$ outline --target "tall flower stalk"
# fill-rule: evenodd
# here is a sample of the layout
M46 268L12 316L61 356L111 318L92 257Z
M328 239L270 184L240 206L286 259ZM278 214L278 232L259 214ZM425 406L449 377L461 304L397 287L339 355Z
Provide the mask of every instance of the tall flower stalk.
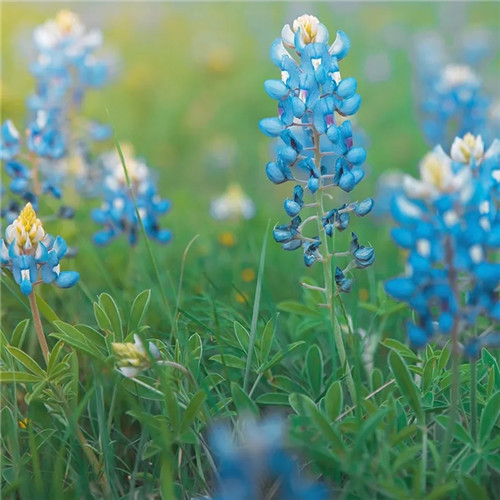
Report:
M356 93L357 83L353 77L341 78L339 63L348 53L350 42L345 32L338 31L335 41L330 46L327 28L314 16L304 15L283 28L281 36L272 44L270 56L273 62L281 71L281 80L269 80L265 82L265 89L269 96L278 101L278 117L264 118L259 125L262 132L271 137L280 137L283 143L279 148L276 161L269 162L266 167L267 176L275 185L294 180L293 196L284 201L285 212L292 218L289 224L275 226L273 233L274 238L286 250L296 250L302 247L304 263L308 268L318 261L323 265L324 287L316 287L302 283L304 287L322 291L325 302L319 305L329 309L331 326L337 352L342 366L345 370L351 395L355 400L355 388L346 354L335 305L335 294L352 290L352 280L348 277L352 268L366 268L373 263L375 255L373 248L360 245L356 234L352 233L349 250L338 252L334 240L334 233L344 231L348 226L351 214L361 217L369 214L373 205L373 199L344 203L331 208L333 196L329 193L337 188L346 193L351 192L364 176L362 165L367 157L364 148L354 146L351 121L346 118L358 112L362 98ZM304 196L309 192L313 200L306 204ZM310 236L304 231L313 225L314 229ZM303 220L301 216L308 210L310 214ZM336 264L345 260L345 265Z

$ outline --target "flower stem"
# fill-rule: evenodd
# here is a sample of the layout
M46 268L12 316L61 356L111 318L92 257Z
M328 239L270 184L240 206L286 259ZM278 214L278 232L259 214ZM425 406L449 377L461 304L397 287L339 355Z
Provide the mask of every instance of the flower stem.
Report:
M28 296L32 314L34 322L35 328L42 351L45 362L48 364L49 356L49 350L45 335L43 331L43 328L38 308L34 291L33 290L29 296Z
M357 400L355 386L350 366L346 354L345 348L339 323L336 316L333 282L332 261L334 250L330 253L329 248L328 237L322 226L322 218L325 212L323 205L323 187L320 180L320 186L316 193L317 211L317 226L323 249L324 258L322 263L325 287L324 285L325 304L329 310L330 318L330 324L336 349L342 368L345 372L347 380L347 386L353 402L355 404ZM316 166L321 172L320 157L321 159L320 142L320 135L314 130L314 157Z
M475 443L477 438L477 364L475 360L471 360L470 363L470 415L471 413L470 422L470 430L473 442Z
M450 335L451 339L452 373L450 396L449 418L442 450L440 464L438 469L437 478L440 484L445 481L445 471L450 448L454 433L458 409L459 387L459 371L461 354L459 344L460 322L459 318L455 314L452 330ZM453 265L454 257L452 244L449 237L445 245L445 254L446 264L448 271L450 286L456 302L458 304L459 294L458 290L457 271Z

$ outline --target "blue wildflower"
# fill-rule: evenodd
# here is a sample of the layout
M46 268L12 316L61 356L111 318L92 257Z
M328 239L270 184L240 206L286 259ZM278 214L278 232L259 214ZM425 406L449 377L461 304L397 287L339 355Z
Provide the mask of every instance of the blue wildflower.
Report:
M106 245L121 234L125 234L130 244L133 245L137 244L140 227L133 199L128 186L120 157L113 152L105 155L104 162L106 166L106 171L104 183L104 200L101 208L92 210L92 217L95 222L104 226L103 230L95 234L93 238L96 245ZM132 149L127 145L122 148L132 190L134 194L139 214L146 232L148 236L161 243L168 243L171 238L171 231L160 228L158 218L170 210L170 201L161 198L157 193L156 186L149 169L144 161L134 157Z
M327 498L327 490L322 484L310 484L301 477L298 466L284 446L283 441L284 424L279 418L269 418L261 423L250 420L243 421L242 443L238 445L233 439L232 433L227 427L219 426L212 431L210 442L218 464L219 483L213 500L254 500L264 494L263 485L267 481L279 481L279 487L274 498L285 500L322 500Z
M336 188L349 193L360 183L364 176L363 164L366 158L366 149L354 145L351 121L346 118L356 114L361 104L361 98L357 91L357 80L352 77L342 78L338 64L348 53L350 45L347 35L339 30L334 42L330 45L328 30L315 16L303 15L295 20L292 26L287 25L282 29L281 37L273 42L270 53L272 61L281 71L281 80L267 80L264 84L265 92L277 102L277 116L262 119L259 124L262 133L281 141L276 160L267 164L266 173L271 182L279 184L293 180L295 184L292 197L284 200L285 213L293 219L290 223L276 226L273 231L274 238L286 250L304 249L304 265L310 266L319 259L326 264L333 256L328 250L325 237L332 237L336 229L341 232L348 227L351 212L362 218L372 210L373 200L369 198L360 202L346 203L339 207L325 209L326 201L332 198L325 191ZM362 268L371 265L374 260L374 249L360 246L354 251L334 254L340 257L352 256L352 266ZM320 234L304 235L305 225L316 220L316 227ZM314 215L301 218L306 210L314 207ZM307 192L314 196L314 202L306 203ZM318 252L319 243L323 244L325 258ZM349 287L344 286L342 291L348 291ZM348 271L350 264L343 270Z
M423 346L437 334L447 335L453 332L457 336L464 328L476 324L478 316L487 316L493 321L500 321L499 291L500 287L500 264L493 261L494 252L500 248L500 213L498 209L500 198L500 141L496 140L485 153L482 138L467 134L462 138L456 138L452 145L450 157L439 146L425 157L420 164L420 180L407 176L403 180L404 192L394 198L391 209L394 217L400 226L392 231L393 238L397 245L409 251L406 276L387 280L385 287L387 293L397 299L408 303L418 316L416 324L410 323L408 327L410 342L417 347Z
M62 288L68 288L74 286L79 281L79 273L72 271L60 271L60 262L66 253L67 247L63 238L59 236L55 238L45 232L31 204L27 203L17 219L5 229L5 239L1 239L0 264L11 271L15 281L20 287L23 294L30 295L35 285L42 282L49 284L53 283Z

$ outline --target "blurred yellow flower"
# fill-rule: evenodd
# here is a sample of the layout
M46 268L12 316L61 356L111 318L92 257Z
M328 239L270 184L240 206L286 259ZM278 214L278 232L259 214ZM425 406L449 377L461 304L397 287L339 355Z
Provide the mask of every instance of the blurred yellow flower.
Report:
M255 276L255 271L251 268L246 268L242 270L241 275L241 279L245 282L250 282L254 281L256 274Z
M233 247L236 243L236 238L234 234L231 232L227 231L219 234L218 239L219 243L224 246L229 247Z
M247 303L249 299L249 298L248 294L239 292L236 292L235 297L235 299L238 303L243 304Z
M22 429L27 429L28 425L29 422L27 416L26 418L18 420L18 426Z
M365 288L361 288L358 293L360 302L361 301L365 301L364 302L368 301L369 297L369 291Z

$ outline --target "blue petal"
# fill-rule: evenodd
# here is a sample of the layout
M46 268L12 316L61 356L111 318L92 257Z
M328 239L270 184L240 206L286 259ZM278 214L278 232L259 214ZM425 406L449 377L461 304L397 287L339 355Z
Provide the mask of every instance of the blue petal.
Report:
M277 100L281 99L286 96L289 92L289 90L285 84L280 80L266 80L264 83L264 87L267 94L273 99Z
M64 271L66 272L61 272L55 282L56 285L61 288L69 288L75 285L79 280L80 276L78 272L74 271Z
M265 118L259 121L259 126L260 130L266 135L273 137L277 137L282 132L284 128L283 124L279 118L273 117Z
M416 286L412 279L402 277L398 277L386 281L384 285L385 292L398 300L406 301L412 297L416 290Z

